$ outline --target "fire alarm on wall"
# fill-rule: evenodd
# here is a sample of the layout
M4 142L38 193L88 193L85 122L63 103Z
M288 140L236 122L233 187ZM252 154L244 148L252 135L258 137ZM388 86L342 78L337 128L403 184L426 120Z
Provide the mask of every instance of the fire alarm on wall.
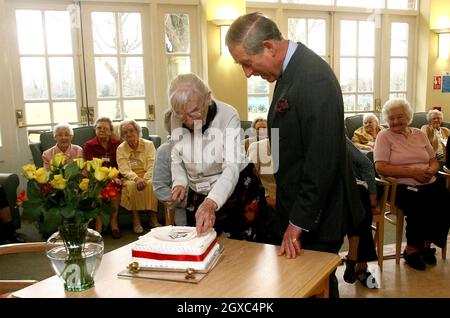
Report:
M439 76L434 76L433 87L433 89L438 90L442 89L441 88L441 78L443 77Z

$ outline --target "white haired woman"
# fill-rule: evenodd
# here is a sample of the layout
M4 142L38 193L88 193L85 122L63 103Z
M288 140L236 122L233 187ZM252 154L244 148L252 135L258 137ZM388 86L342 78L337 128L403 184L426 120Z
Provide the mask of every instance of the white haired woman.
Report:
M363 150L369 151L373 151L374 146L376 138L379 132L384 129L379 123L378 118L373 114L369 113L364 115L363 120L363 126L357 129L354 133L352 137L352 141L358 149Z
M421 129L427 136L436 154L438 161L442 162L441 165L445 162L446 156L446 147L447 141L450 135L450 130L445 127L441 127L443 116L442 112L436 109L431 109L427 114L427 118L428 124L422 126Z
M407 244L403 254L406 263L416 270L426 270L426 264L436 264L435 249L431 247L431 242L442 248L446 244L449 227L449 217L448 213L449 199L449 194L446 189L443 178L437 178L436 175L439 170L439 165L432 147L427 137L420 129L409 127L412 120L412 110L408 102L403 99L393 99L385 103L382 111L384 117L387 121L389 128L379 133L375 143L374 158L376 170L380 176L397 178L398 185L396 198L398 206L402 209L406 216L406 234Z
M155 158L155 148L152 142L146 139L140 138L141 128L134 120L124 120L119 124L120 135L125 141L118 146L116 155L119 171L124 176L120 205L126 209L132 211L133 231L138 234L144 233L140 218L139 211L146 211L150 213L150 228L161 226L158 221L157 217L158 199L153 191L152 182L153 169Z
M77 145L71 143L73 136L73 130L71 126L64 123L60 123L55 126L54 131L54 137L56 141L56 145L52 147L43 152L42 156L44 167L48 172L50 169L50 163L55 154L60 153L64 153L66 159L66 163L70 163L76 158L83 158L83 151L81 147Z
M260 222L262 217L259 202L265 198L258 178L255 174L253 164L247 164L244 158L240 138L240 121L237 110L229 105L213 99L209 88L199 77L191 73L177 76L172 82L169 89L169 98L175 120L172 125L172 139L174 143L172 151L172 200L181 202L185 200L188 187L190 191L187 195L187 225L196 225L198 234L204 233L214 226L219 233L223 231L229 233L231 238L258 241L264 241L265 234L264 222Z

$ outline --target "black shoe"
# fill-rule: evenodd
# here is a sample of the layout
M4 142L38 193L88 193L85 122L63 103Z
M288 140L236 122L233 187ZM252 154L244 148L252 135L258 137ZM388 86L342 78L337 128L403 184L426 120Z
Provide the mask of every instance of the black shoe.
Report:
M113 239L120 239L122 237L121 233L119 229L114 229L111 231L111 235Z
M410 254L406 253L406 249L403 253L403 257L406 263L411 267L417 270L418 270L422 271L426 269L426 266L424 262L421 257L420 253L416 252L417 253L412 253Z
M436 250L435 248L434 248L427 247L422 250L422 258L424 263L431 265L435 265L437 262L437 260L435 256Z
M347 259L345 261L346 267L343 277L344 281L350 284L353 284L356 280L355 268L356 266L356 261L355 261Z

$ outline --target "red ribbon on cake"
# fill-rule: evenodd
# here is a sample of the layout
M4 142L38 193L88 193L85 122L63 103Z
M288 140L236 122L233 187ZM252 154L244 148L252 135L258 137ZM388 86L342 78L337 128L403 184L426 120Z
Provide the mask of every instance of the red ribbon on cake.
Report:
M213 248L217 241L217 239L215 239L205 251L203 254L199 255L184 255L164 254L156 253L145 251L140 251L132 250L132 257L151 259L159 260L182 261L195 261L200 262L204 260L208 254L211 249Z

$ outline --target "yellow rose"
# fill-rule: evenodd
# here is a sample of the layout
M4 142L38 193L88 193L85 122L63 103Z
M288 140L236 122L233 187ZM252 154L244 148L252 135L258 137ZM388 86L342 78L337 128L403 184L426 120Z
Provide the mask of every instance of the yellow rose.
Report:
M87 191L87 190L89 186L89 179L87 178L83 178L79 185L79 188L83 191Z
M83 158L75 158L74 161L78 166L78 167L81 171L84 167L86 163L85 162Z
M36 170L34 178L38 183L43 184L47 183L49 179L49 174L44 168L40 168Z
M116 178L118 176L119 172L115 167L110 167L108 177L108 179L112 180Z
M57 189L62 190L66 188L67 180L63 178L64 177L60 174L56 175L55 175L53 180L50 183L53 187Z
M51 169L53 172L54 168L56 168L61 167L64 163L66 158L64 154L65 153L59 153L55 154L53 158L52 158L50 162Z
M87 162L87 170L89 171L93 170L97 170L97 168L101 167L103 163L103 159L99 158L93 158L92 160L88 161Z
M94 173L94 177L99 181L103 181L104 180L108 177L109 173L109 168L105 167L100 167L96 169Z
M36 166L33 164L27 164L22 167L23 174L26 178L30 180L34 178L36 170Z

